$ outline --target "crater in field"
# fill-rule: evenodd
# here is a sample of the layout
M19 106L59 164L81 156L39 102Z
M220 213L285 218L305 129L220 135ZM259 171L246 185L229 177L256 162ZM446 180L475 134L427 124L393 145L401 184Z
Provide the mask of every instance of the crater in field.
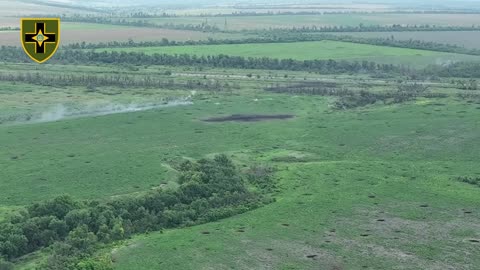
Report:
M232 115L220 117L214 117L206 119L201 120L207 122L226 122L230 121L239 122L255 122L259 121L278 120L284 120L289 119L294 117L294 115L286 114L269 115L253 114L234 114Z

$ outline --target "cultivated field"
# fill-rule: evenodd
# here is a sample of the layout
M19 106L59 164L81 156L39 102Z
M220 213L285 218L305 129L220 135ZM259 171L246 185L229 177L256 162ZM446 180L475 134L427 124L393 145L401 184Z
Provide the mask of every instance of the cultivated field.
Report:
M476 49L480 48L480 32L464 31L434 31L430 32L426 31L419 32L366 32L358 33L360 32L352 33L351 32L345 33L335 33L342 36L345 35L364 38L393 38L397 40L419 40L427 42L433 42L446 44L450 44L460 46L467 48Z
M242 13L272 13L295 12L346 12L350 11L379 12L392 10L392 6L385 4L350 3L344 4L318 4L314 3L297 4L299 3L293 4L284 3L286 4L254 5L225 5L213 6L198 8L191 8L187 7L179 9L163 9L158 11L174 14L178 16L188 16L211 15L226 15Z
M480 60L480 57L475 56L420 50L389 47L333 41L317 41L313 42L252 44L216 45L186 46L151 47L135 48L121 48L107 49L114 51L141 52L148 54L175 54L208 55L229 55L260 58L265 57L282 59L286 59L290 58L300 60L318 59L349 60L366 60L384 63L392 63L410 66L421 67L430 64L436 64L440 65L457 61L476 60Z
M394 24L409 25L423 25L427 24L441 26L465 26L480 25L480 17L476 14L383 14L335 14L313 15L247 16L228 16L192 17L169 17L153 18L147 19L147 21L159 24L171 23L176 24L196 24L207 23L225 30L225 19L227 22L227 30L259 29L280 28L287 28L307 26L357 26L361 24L366 25L390 25Z
M86 23L74 23L64 22L61 26L61 44L81 43L84 42L88 43L111 42L115 41L122 42L133 40L138 42L143 41L155 41L164 38L175 41L200 40L205 40L211 38L216 38L220 39L229 38L239 38L244 36L240 34L208 33L198 31L178 30L141 27L136 27L113 25ZM0 31L0 45L20 46L19 39L19 31ZM19 22L13 27L18 27Z

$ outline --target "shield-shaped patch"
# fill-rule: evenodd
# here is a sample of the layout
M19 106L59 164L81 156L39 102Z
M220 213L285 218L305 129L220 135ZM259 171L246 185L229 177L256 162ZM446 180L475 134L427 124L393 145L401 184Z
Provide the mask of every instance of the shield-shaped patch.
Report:
M33 60L39 63L43 63L52 57L58 48L60 39L60 19L56 18L25 18L21 20L21 40L22 46L27 55Z

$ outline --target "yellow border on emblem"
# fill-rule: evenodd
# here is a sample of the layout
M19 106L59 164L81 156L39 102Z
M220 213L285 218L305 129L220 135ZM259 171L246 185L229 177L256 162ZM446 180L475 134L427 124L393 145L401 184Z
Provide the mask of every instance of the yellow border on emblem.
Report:
M20 39L22 46L22 47L27 55L34 61L40 64L45 62L51 58L56 52L59 46L60 42L60 18L21 18L20 21ZM58 23L58 36L55 49L54 50L51 55L44 59L45 60L39 61L37 60L29 54L25 47L25 45L23 39L23 21L26 20L37 20L41 21L50 20L56 20Z

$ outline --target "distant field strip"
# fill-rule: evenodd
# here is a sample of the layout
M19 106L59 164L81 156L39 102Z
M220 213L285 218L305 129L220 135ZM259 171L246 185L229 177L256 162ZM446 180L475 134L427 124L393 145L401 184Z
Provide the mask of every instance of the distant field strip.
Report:
M225 17L221 16L193 17L167 17L153 18L145 19L149 22L159 24L171 23L172 24L201 24L203 23L225 29L225 19L227 23L227 30L257 29L280 28L286 28L306 26L332 26L336 25L349 26L358 26L359 24L370 25L390 25L394 24L411 25L418 25L425 24L441 26L471 26L480 24L480 16L476 14L327 14L323 15L292 15L258 16L229 16Z
M432 42L448 44L453 45L462 46L466 48L475 49L480 48L480 32L472 31L413 31L411 32L352 32L334 33L337 35L345 35L364 38L393 38L397 40L419 40L427 42Z
M388 47L335 41L315 41L313 42L281 43L253 44L204 45L194 46L141 47L131 48L120 48L108 49L110 51L143 52L147 54L173 54L210 55L218 55L222 54L227 55L259 58L264 57L283 59L310 60L316 59L321 60L366 60L384 63L401 64L415 66L422 66L430 64L442 64L457 61L480 60L480 57L457 54L412 49ZM107 49L102 49L98 51L103 51Z
M205 40L209 38L227 39L228 38L238 38L242 36L241 34L207 33L196 31L166 29L142 27L136 27L90 23L80 23L64 22L61 26L61 44L79 43L84 42L89 43L110 42L114 41L121 42L126 42L131 39L135 41L151 41L160 40L164 38L177 41L196 40ZM20 46L18 31L0 31L0 45Z

